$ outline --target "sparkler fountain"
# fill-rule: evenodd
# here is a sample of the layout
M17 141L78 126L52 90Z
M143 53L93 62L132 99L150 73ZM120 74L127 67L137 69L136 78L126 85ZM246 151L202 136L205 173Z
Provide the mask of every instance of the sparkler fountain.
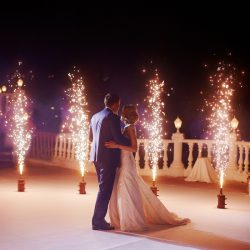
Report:
M72 84L71 88L69 88L66 92L69 99L69 103L70 105L69 110L69 114L66 119L66 123L63 126L63 128L67 126L72 135L72 141L75 148L76 156L77 161L78 159L81 174L82 178L79 184L79 194L86 194L86 183L84 179L85 171L85 166L87 162L88 158L89 146L89 127L87 106L85 88L84 82L82 76L80 76L79 71L74 67L74 73L69 73L68 75Z
M154 78L149 81L147 86L149 93L146 98L147 104L147 119L149 120L143 122L143 126L148 130L148 134L149 138L148 143L146 150L148 150L150 163L152 167L152 176L153 182L151 188L152 191L156 196L158 191L156 184L156 180L158 164L159 157L162 150L163 141L162 136L162 124L163 118L162 118L164 103L162 100L163 89L164 87L164 82L160 82L159 77L156 70Z
M20 77L17 82L17 86L14 90L13 96L11 100L11 108L13 115L9 118L11 119L10 126L11 133L10 136L12 138L15 149L15 154L16 152L19 171L18 188L18 192L25 192L25 181L23 177L23 173L24 167L25 156L30 146L31 141L32 129L29 128L29 124L28 105L28 99L25 93L26 92L22 89L23 81Z
M233 87L235 79L234 74L235 69L231 65L220 62L217 68L217 71L214 75L210 76L210 85L213 90L213 95L211 100L205 104L210 107L212 111L210 117L208 118L209 122L210 131L212 134L215 141L215 159L216 169L219 175L220 183L220 192L218 195L218 203L217 208L225 208L225 202L226 198L223 192L223 184L224 180L225 172L229 164L229 160L230 140L230 136L231 128L230 117L232 112L231 101L234 91Z

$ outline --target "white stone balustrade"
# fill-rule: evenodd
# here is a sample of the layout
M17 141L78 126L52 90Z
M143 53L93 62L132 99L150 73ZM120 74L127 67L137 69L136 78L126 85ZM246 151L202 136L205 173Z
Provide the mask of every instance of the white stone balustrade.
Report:
M52 160L54 156L56 148L56 134L43 132L41 132L34 134L34 136L32 137L31 148L30 146L29 157L32 158L39 158L48 160Z
M213 161L213 155L212 150L215 146L215 142L212 140L184 139L183 134L179 133L175 133L172 138L163 140L163 148L161 156L161 163L157 172L157 175L162 176L184 177L190 173L195 162L198 157L208 157ZM31 147L29 157L35 159L47 160L56 165L69 168L78 168L78 163L75 157L74 145L73 144L69 134L61 134L57 135L50 133L36 133L33 138ZM249 158L250 142L236 141L236 137L232 136L229 152L229 165L226 174L226 178L241 181L245 181L249 172ZM151 168L147 149L148 139L138 139L138 151L136 154L135 159L138 170L141 175L151 175ZM90 162L87 167L87 171L94 172L94 168Z
M238 167L238 173L244 176L244 178L248 176L249 172L249 156L250 142L246 142L242 141L241 142L237 141L236 143L236 147L240 150L238 150L239 154L238 156L239 160L238 159L238 164L237 169Z

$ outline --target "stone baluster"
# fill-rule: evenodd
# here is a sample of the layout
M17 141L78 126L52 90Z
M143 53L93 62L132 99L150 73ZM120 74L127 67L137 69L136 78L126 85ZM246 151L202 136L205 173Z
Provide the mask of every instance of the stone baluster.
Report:
M203 143L197 143L198 149L198 157L199 159L202 155L202 151Z
M75 158L75 145L72 140L71 138L71 146L70 155L70 159L74 160Z
M37 157L38 156L37 149L37 135L36 133L32 140L32 155L31 153L32 157Z
M45 137L45 142L46 152L45 150L46 159L50 158L49 157L50 151L50 138L48 134L46 132Z
M66 153L67 139L65 135L63 135L62 140L62 152L61 157L65 159L66 157Z
M249 161L249 147L247 144L245 147L245 152L244 167L244 172L247 176L248 175Z
M241 145L239 145L239 172L241 173L243 170L243 146Z
M54 154L54 138L51 134L49 137L49 140L50 148L49 156L51 159Z
M66 155L67 159L71 159L71 151L72 153L71 149L73 142L72 144L72 139L69 137L67 137L67 157Z
M189 143L188 144L189 153L188 158L188 166L187 170L190 171L192 170L193 156L193 148L194 144L191 142Z
M43 156L43 151L42 138L42 134L39 134L38 144L39 152L39 156Z
M56 136L55 145L55 147L54 158L58 158L59 154L59 150L60 140L60 136Z
M40 138L40 145L42 153L42 155L44 158L46 154L46 150L45 137L44 133L41 133Z
M168 169L168 157L167 152L169 143L164 141L163 142L163 169Z
M52 134L51 139L51 153L50 157L52 158L55 152L54 153L55 147L55 139L56 139Z
M58 155L57 153L58 158L61 158L62 154L62 146L63 140L62 136L59 135L58 142Z
M50 146L49 135L48 134L45 134L45 139L44 137L45 143L45 155L48 160L49 157L50 150Z
M211 152L212 154L212 144L208 143L207 146L207 156L210 161L211 161L212 156Z
M45 152L44 154L45 150L44 139L44 135L42 132L40 135L39 141L39 145L42 158L43 156L44 158Z
M150 168L149 160L148 147L148 141L146 138L144 141L145 159L144 157L145 162L144 169L146 169Z

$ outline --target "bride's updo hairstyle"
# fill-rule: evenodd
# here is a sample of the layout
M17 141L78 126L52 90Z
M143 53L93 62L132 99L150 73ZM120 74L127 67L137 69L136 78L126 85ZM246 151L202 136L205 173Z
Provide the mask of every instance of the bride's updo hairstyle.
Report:
M135 105L129 104L131 105L127 105L123 106L121 115L123 120L128 124L134 124L138 121L139 117L137 110Z

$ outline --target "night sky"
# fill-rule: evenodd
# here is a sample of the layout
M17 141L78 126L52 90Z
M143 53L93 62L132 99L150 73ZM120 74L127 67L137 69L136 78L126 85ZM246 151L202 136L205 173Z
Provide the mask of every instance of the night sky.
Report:
M104 95L108 92L115 92L120 94L123 103L138 103L142 108L145 95L145 84L149 78L149 73L143 74L141 69L158 67L160 78L166 82L166 93L171 93L170 97L166 97L167 137L174 131L173 122L177 115L183 120L183 131L187 138L195 138L204 137L205 126L201 119L203 115L198 111L203 104L203 98L199 93L207 86L209 74L219 60L224 59L229 60L235 64L238 69L246 71L244 88L236 92L234 101L235 115L240 121L239 128L243 139L250 139L250 111L248 107L250 103L250 98L249 76L250 68L248 14L247 9L245 5L221 7L210 5L182 6L175 7L167 6L143 6L136 8L129 6L124 6L120 8L102 7L89 8L72 5L59 6L51 6L46 3L42 6L22 8L15 6L11 10L2 8L0 18L1 37L0 42L0 85L6 81L6 74L11 74L15 69L18 60L23 61L23 71L32 70L35 76L32 82L27 82L27 91L34 101L34 117L38 130L57 131L64 112L59 108L64 106L63 101L64 91L69 85L67 74L76 65L82 72L87 86L89 106L91 114L102 108ZM55 119L54 114L59 114L59 118ZM228 57L229 51L233 55ZM150 64L152 59L154 67ZM46 124L41 123L46 120ZM206 63L209 67L205 68ZM52 105L55 109L51 110Z

